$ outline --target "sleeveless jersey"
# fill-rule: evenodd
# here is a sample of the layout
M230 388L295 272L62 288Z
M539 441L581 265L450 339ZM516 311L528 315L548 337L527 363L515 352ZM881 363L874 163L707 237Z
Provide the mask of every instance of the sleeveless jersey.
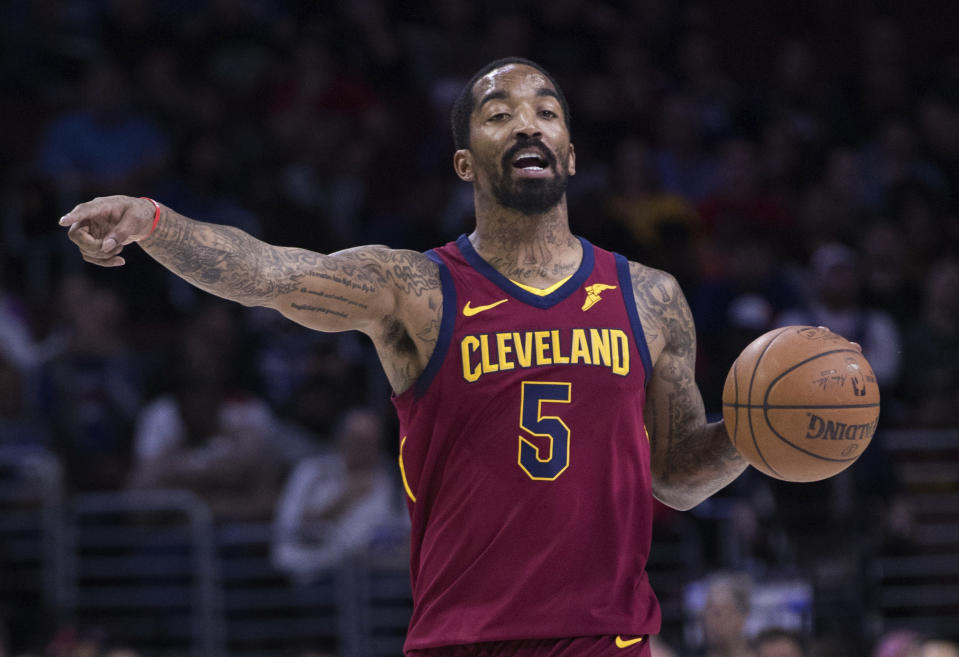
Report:
M411 572L414 608L405 646L407 650L475 642L617 634L635 636L659 632L660 609L644 571L651 545L652 503L649 442L644 425L645 384L651 369L649 352L635 306L627 259L581 240L584 256L575 275L543 297L516 285L483 260L465 236L426 254L439 265L444 302L438 341L426 368L412 387L394 398L400 425L400 468L411 518Z

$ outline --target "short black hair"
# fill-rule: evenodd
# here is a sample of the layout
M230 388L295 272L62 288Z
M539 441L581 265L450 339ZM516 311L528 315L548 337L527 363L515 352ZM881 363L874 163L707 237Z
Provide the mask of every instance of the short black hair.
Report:
M555 88L563 113L564 121L568 131L570 127L570 117L568 103L562 91L551 74L540 65L530 60L520 57L505 57L491 62L482 67L472 76L459 93L454 102L451 114L451 123L454 145L457 150L469 148L470 142L470 118L475 105L475 100L473 94L473 87L479 79L496 69L512 64L519 64L529 66L537 70L545 76Z

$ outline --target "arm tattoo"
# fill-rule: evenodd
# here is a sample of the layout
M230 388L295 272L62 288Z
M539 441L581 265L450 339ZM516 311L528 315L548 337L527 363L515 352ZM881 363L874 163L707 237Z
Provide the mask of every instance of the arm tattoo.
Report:
M646 421L650 433L657 492L679 507L691 507L726 485L742 472L746 465L727 437L722 423L707 424L704 405L695 378L696 335L692 315L676 281L665 273L634 264L631 268L634 296L643 326L655 327L647 334L651 339L661 337L666 340L655 366L648 392Z
M233 227L193 221L170 210L153 235L139 243L144 250L171 271L205 291L249 306L258 305L274 308L290 318L313 329L327 331L358 329L370 334L394 390L403 390L417 377L437 340L442 309L441 286L438 265L420 252L394 250L381 246L364 246L325 255L302 249L269 245Z
M295 291L299 285L304 268L317 263L319 254L297 249L282 249L270 246L235 228L231 227L192 221L168 211L166 222L161 222L155 234L140 244L151 256L176 274L207 292L248 305L262 305L279 295Z
M327 256L307 250L269 245L236 228L193 221L169 211L168 220L160 224L155 234L140 244L150 255L176 274L205 291L248 305L269 305L281 295L298 292L313 297L308 304L301 298L290 306L295 309L348 317L351 311L370 309L363 296L376 294L390 287L397 293L418 296L440 287L434 264L419 253L372 247L351 249ZM322 287L312 285L312 281L320 283Z

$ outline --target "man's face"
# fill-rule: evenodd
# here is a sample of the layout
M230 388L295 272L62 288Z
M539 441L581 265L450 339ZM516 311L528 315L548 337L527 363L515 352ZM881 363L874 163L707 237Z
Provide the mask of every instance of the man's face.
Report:
M476 83L473 90L475 104L471 119L468 175L458 168L460 175L473 182L480 189L490 192L499 204L529 215L543 213L556 206L564 197L569 176L575 174L575 155L555 88L543 74L530 66L513 64L494 70Z
M703 628L705 641L708 646L724 646L741 639L746 616L736 603L731 594L724 590L720 590L711 593L707 598L703 613Z

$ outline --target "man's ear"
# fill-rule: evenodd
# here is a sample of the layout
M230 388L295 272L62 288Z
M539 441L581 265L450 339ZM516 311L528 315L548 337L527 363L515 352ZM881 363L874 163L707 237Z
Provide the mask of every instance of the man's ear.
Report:
M468 182L473 182L474 172L472 158L472 153L467 149L460 149L454 152L453 160L454 170L457 176L462 180Z
M569 175L575 175L576 171L575 166L576 159L574 146L571 142L569 145L568 158L568 167Z

